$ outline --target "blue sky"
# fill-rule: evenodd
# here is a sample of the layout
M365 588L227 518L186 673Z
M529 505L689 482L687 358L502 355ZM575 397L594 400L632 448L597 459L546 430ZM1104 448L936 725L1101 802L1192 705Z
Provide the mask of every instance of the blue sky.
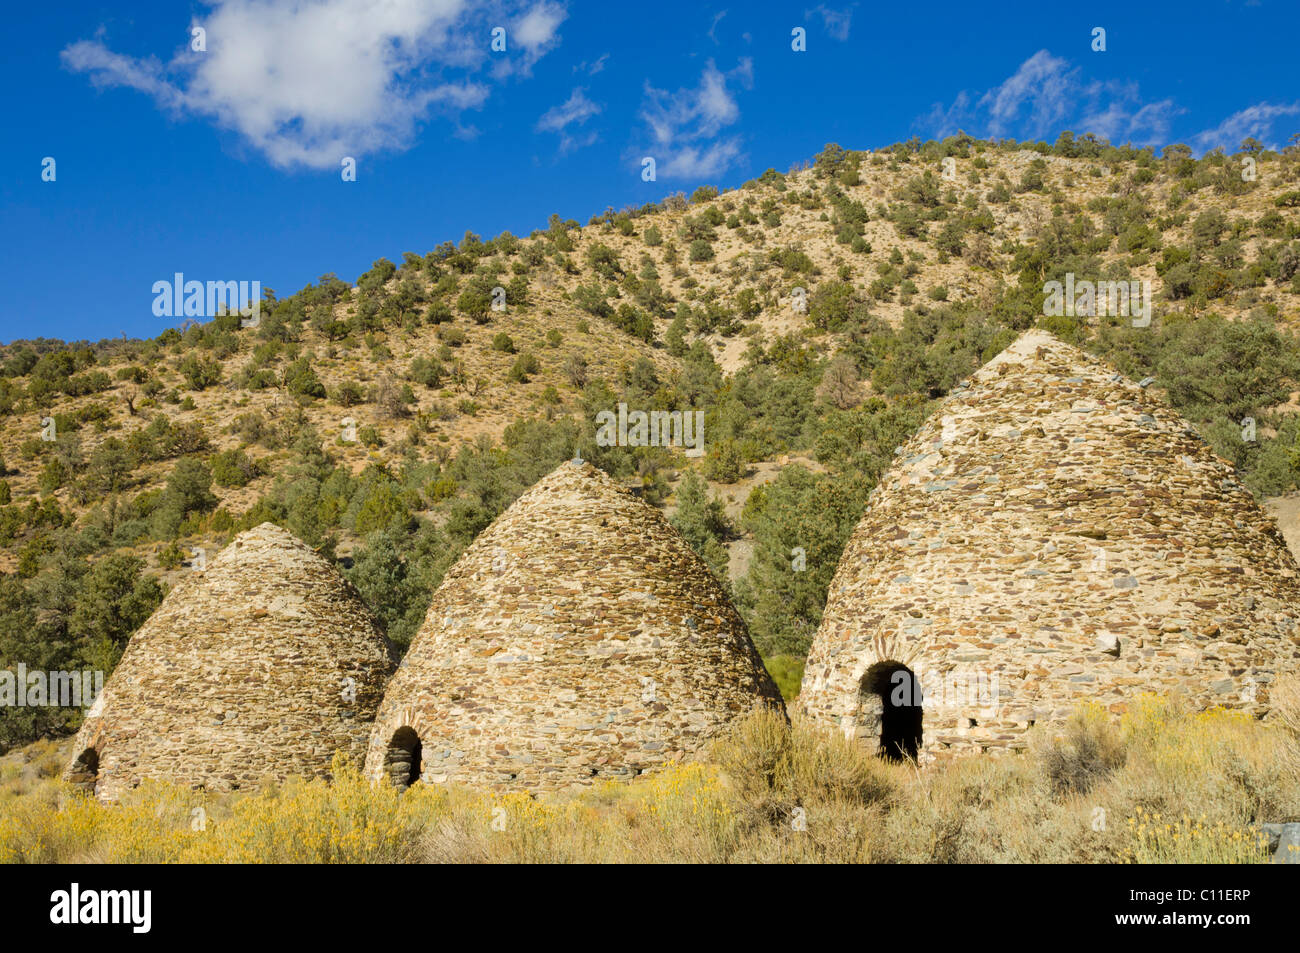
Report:
M1094 132L1118 143L1235 148L1247 134L1279 148L1300 128L1300 78L1294 62L1300 14L1294 1L1193 0L1168 5L928 2L920 3L622 3L549 0L316 0L242 0L192 5L143 2L118 7L96 3L26 4L8 10L0 77L5 103L5 144L0 153L0 276L8 293L0 315L0 341L40 336L80 339L153 335L176 321L154 316L152 285L179 272L198 280L258 280L284 297L329 271L351 281L381 255L394 260L472 231L489 238L505 229L524 236L554 213L583 222L606 207L648 202L705 183L727 186L812 156L828 141L859 149L955 132L1052 140L1064 129ZM655 156L657 181L643 182L641 157ZM357 159L356 182L341 180L342 157ZM505 29L505 53L491 50L493 28ZM1106 30L1106 51L1092 50L1094 26ZM791 50L795 27L806 30L806 51ZM205 51L191 50L195 26L205 29ZM55 181L42 181L44 158L54 158Z

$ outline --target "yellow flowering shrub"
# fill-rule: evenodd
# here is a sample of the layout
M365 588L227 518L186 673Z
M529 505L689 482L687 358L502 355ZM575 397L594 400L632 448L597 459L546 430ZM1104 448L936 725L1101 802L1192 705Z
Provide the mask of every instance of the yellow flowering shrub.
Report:
M1227 864L1266 863L1270 859L1268 838L1261 830L1221 822L1207 823L1204 817L1194 819L1186 815L1168 820L1160 814L1146 814L1139 808L1127 819L1130 830L1130 845L1121 851L1121 858L1130 863L1145 864Z
M148 781L116 805L105 805L68 788L58 800L29 799L0 818L0 862L316 863L397 862L416 859L412 838L446 798L442 791L418 785L405 796L385 785L371 787L345 760L335 758L332 783L296 779L253 793L222 798Z
M967 759L925 767L880 764L842 736L766 711L739 720L701 762L665 764L630 783L603 781L578 791L538 796L419 784L402 791L367 782L353 765L336 758L331 781L295 779L225 796L147 782L114 805L104 805L56 780L67 746L39 744L0 760L0 863L217 863L578 862L1005 862L1252 863L1269 859L1260 822L1300 817L1300 781L1283 755L1290 735L1241 713L1219 710L1194 713L1167 699L1143 695L1117 723L1096 706L1082 706L1070 727L1043 726L1045 741L1019 757ZM1086 785L1048 783L1061 736L1077 756L1085 747L1106 753Z

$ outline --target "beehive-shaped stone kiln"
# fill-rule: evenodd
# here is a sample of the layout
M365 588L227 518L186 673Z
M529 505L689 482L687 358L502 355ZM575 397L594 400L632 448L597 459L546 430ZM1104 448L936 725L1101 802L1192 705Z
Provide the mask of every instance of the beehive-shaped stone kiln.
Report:
M386 679L395 668L395 656L357 592L329 563L282 528L266 523L237 536L203 571L194 571L174 587L148 621L135 633L80 730L65 778L112 801L147 777L223 792L293 775L327 777L333 755L340 751L360 766Z
M377 717L366 766L368 776L405 785L415 780L461 783L507 790L560 788L608 778L627 779L670 760L688 758L731 720L763 702L780 706L780 696L750 640L745 625L702 560L658 512L588 463L568 462L539 481L479 536L447 574L407 655L391 682Z
M1140 692L1168 693L1199 707L1224 706L1263 715L1268 711L1270 682L1300 660L1298 566L1278 533L1227 462L1215 455L1189 425L1145 388L1045 332L1031 330L956 389L895 458L843 553L806 669L798 705L808 714L893 755L929 755L1019 747L1034 723L1063 720L1080 702L1091 701L1121 713Z

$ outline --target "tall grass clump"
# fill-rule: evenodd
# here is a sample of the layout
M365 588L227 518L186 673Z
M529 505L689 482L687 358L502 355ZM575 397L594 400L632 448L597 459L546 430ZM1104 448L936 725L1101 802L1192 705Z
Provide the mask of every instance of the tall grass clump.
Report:
M1071 715L1060 734L1049 736L1044 733L1039 736L1035 751L1043 773L1054 794L1086 793L1125 763L1126 750L1118 727L1109 713L1096 704L1084 704Z
M1300 777L1300 676L1290 675L1278 679L1272 687L1271 693L1273 725L1281 737L1282 756L1284 763L1291 774Z
M834 801L866 805L885 800L893 788L884 764L841 734L816 727L799 716L790 721L778 710L765 706L738 720L712 747L709 760L717 764L732 786L738 809L758 819L771 822L789 815L794 807L805 806L808 801Z
M1295 681L1280 680L1270 688L1274 714L1262 722L1243 712L1190 710L1178 702L1150 695L1132 699L1120 718L1094 705L1083 705L1062 725L1039 725L1025 750L915 764L885 763L839 733L764 707L734 721L699 761L667 764L630 783L609 781L581 789L533 795L418 783L405 790L367 782L356 768L336 758L331 781L293 779L223 796L148 781L116 804L103 805L57 780L68 746L44 741L0 759L0 862L567 863L887 862L892 863L1251 863L1269 860L1261 823L1300 820L1300 778L1295 759L1300 736Z

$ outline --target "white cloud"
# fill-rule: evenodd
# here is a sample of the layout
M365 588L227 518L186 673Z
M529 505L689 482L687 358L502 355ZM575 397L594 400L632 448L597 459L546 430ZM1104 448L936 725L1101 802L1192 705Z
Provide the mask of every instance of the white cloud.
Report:
M966 91L960 91L951 106L945 108L942 103L935 103L924 117L919 118L912 124L929 130L936 137L943 137L954 134L959 130L970 126L972 119L970 96Z
M567 11L563 5L547 0L540 0L512 20L507 30L508 47L513 51L510 57L494 57L493 75L500 80L515 74L525 76L531 75L531 68L540 58L559 44L558 28L567 17Z
M831 38L841 42L848 41L850 34L852 14L856 4L842 10L833 9L822 4L810 10L805 11L805 19L811 18L814 14L818 14L822 19L826 32Z
M569 98L563 104L553 107L540 117L536 126L537 130L559 132L572 123L583 124L588 119L600 113L601 107L586 98L584 90L580 87L573 90Z
M335 168L343 155L359 156L409 146L421 122L436 113L456 117L465 110L481 107L490 94L490 85L474 75L488 62L488 35L481 23L486 12L500 13L512 23L520 73L559 41L555 31L565 12L557 3L493 4L489 10L472 0L218 0L197 24L206 30L207 52L195 53L186 48L165 65L154 58L136 59L113 52L100 40L74 42L61 53L66 68L87 74L96 87L128 87L144 93L173 114L205 117L234 132L278 167Z
M602 107L588 99L583 88L579 87L574 89L570 96L565 102L550 109L540 117L536 124L535 129L540 132L554 132L560 134L560 152L564 153L594 143L598 137L594 131L581 136L569 131L569 126L582 126L591 118L599 114Z
M584 72L593 76L603 71L610 54L606 52L595 60L590 62L584 61L574 66L573 73Z
M1028 107L1030 123L1035 135L1042 135L1062 120L1068 110L1070 90L1076 86L1075 79L1078 69L1070 70L1066 61L1052 56L1045 50L1040 50L1021 65L1014 74L997 87L987 92L978 102L987 112L990 132L996 135L1005 132L1012 122L1019 120L1024 107Z
M714 45L719 45L715 32L717 27L721 21L727 14L728 11L724 10L715 14L707 33L707 35Z
M1015 135L1021 138L1053 138L1066 128L1080 135L1089 133L1116 143L1128 142L1140 145L1167 142L1173 118L1185 111L1170 99L1143 104L1137 84L1080 80L1080 69L1042 49L1021 64L1007 80L979 95L962 90L950 105L937 104L914 124L937 136L951 135L959 129L972 134L992 136Z
M557 39L557 31L559 26L567 16L567 12L562 5L546 2L541 2L515 21L513 32L517 44L530 51L542 51L550 48Z
M1207 151L1220 147L1229 152L1235 152L1246 137L1253 137L1273 149L1279 149L1287 143L1277 143L1272 125L1279 117L1300 115L1300 101L1288 104L1259 103L1237 112L1227 118L1216 127L1202 132L1193 137L1192 144L1200 150Z
M753 79L752 61L745 57L733 70L722 73L711 60L707 63L697 87L679 89L672 93L655 88L647 82L640 116L645 123L653 145L637 155L650 154L657 158L657 173L670 177L695 177L716 175L734 163L741 155L740 137L732 136L712 141L741 118L739 106L729 86L733 81L744 88L751 88Z
M752 61L746 57L733 71L723 74L710 59L702 74L699 86L693 89L680 89L672 94L646 84L641 117L649 126L657 144L670 146L682 140L691 140L713 136L724 126L734 123L740 116L738 104L727 88L729 80L734 77L747 89L752 83Z
M113 53L97 42L81 41L71 45L61 52L61 58L65 65L72 69L91 73L92 82L98 86L129 86L153 96L162 107L175 111L183 107L185 100L184 94L165 79L165 67L155 58L136 60Z
M1084 98L1089 104L1081 117L1070 121L1077 133L1089 133L1116 143L1131 143L1138 146L1165 144L1169 143L1173 118L1187 111L1168 98L1150 103L1142 104L1136 85L1091 84Z
M657 172L669 178L698 179L714 177L720 174L740 158L741 148L739 139L732 137L704 147L686 146L671 155L667 163L657 166Z

